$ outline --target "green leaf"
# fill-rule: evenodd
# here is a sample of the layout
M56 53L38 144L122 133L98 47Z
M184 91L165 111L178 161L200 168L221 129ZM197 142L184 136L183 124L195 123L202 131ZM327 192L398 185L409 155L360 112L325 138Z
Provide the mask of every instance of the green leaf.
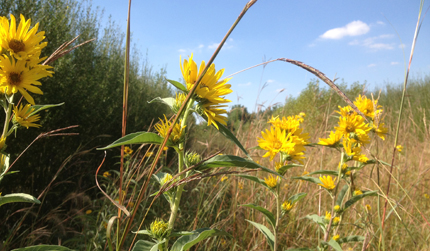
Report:
M34 110L35 111L31 112L30 116L31 116L43 110L53 107L60 106L64 104L64 102L62 103L56 104L40 105L35 105L30 108L34 108Z
M369 196L375 196L377 195L377 191L365 191L367 192L363 192L363 194L355 196L354 196L345 203L344 208L345 209L351 206L358 201L363 198Z
M318 178L306 176L300 176L296 177L292 177L292 179L296 179L308 181L316 184L322 184L322 183Z
M270 247L272 251L274 250L274 242L275 238L272 232L266 227L265 226L255 222L245 219L245 220L249 222L261 232L262 232L264 236L265 236Z
M177 88L185 93L188 93L188 91L186 87L181 83L176 81L167 79L167 81L173 85Z
M141 230L136 232L132 231L132 233L137 234L141 234L150 235L150 234L148 230Z
M348 237L340 238L336 241L339 243L339 244L351 242L361 242L365 240L365 237L363 236L346 236Z
M326 231L325 225L324 223L322 219L323 218L315 214L311 214L313 215L309 215L305 216L305 218L312 220L319 225L322 229L325 234Z
M304 198L307 194L308 193L300 193L296 194L290 197L288 200L290 203L295 203L300 200Z
M215 229L205 228L201 228L203 229L198 229L194 231L193 230L191 235L185 235L179 238L173 245L170 250L173 251L184 251L188 250L193 246L199 242L208 238L215 236L231 236L230 234L224 231Z
M310 175L320 174L331 175L338 176L338 172L337 171L327 170L320 170L307 174Z
M276 172L260 165L250 160L245 159L237 156L231 155L218 155L208 160L196 167L196 170L204 170L209 168L226 167L241 167L251 169L261 169L265 171L276 175L278 176L280 175Z
M132 133L125 136L115 141L111 144L103 148L97 148L97 150L104 150L119 146L131 144L145 144L143 143L152 144L162 144L163 140L164 140L163 137L151 132L135 132L137 133ZM173 145L169 139L166 144L168 146L173 146Z
M66 248L68 247L53 245L38 245L36 246L32 246L21 248L15 249L11 251L72 251L72 249Z
M26 194L22 193L12 193L14 194L9 194L2 196L0 196L0 206L1 206L8 203L21 202L33 203L40 204L40 201L36 198L31 195Z
M137 241L132 250L133 251L157 251L158 249L159 244L162 244L160 243L156 243L144 240L140 240L138 241Z
M245 155L251 159L250 155L249 154L239 141L230 130L223 125L215 121L218 126L219 130L219 132L234 143L243 151ZM207 118L204 119L207 121Z
M275 228L276 222L275 216L268 210L260 206L253 204L247 204L243 205L240 206L243 206L255 209L259 211L264 214L271 225Z
M300 167L304 165L294 164L288 164L290 165L286 165L279 168L277 172L281 175L283 176L286 172L289 169L295 167Z
M172 97L164 98L157 97L147 103L159 102L163 103L167 105L172 109L173 109L173 105L175 104L175 98Z
M332 239L328 242L325 243L331 246L331 247L337 251L343 251L341 247L337 241L336 243L336 241Z
M343 199L345 195L348 190L349 187L346 183L346 186L345 184L339 193L336 200L336 205L342 206Z

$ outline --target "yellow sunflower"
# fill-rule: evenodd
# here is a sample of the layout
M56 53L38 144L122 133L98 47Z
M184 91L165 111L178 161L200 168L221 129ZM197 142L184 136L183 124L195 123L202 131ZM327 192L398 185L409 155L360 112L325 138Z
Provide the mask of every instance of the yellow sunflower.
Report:
M181 122L182 124L182 120L174 126L171 134L169 138L174 144L178 143L179 141L182 137L184 130L186 126L181 127L180 124ZM165 137L166 136L168 131L172 124L169 120L168 121L165 115L164 116L164 120L160 119L160 123L156 124L155 127L156 131L163 137Z
M21 60L26 60L33 57L39 57L42 48L46 47L47 42L41 43L45 36L44 37L45 31L38 32L39 22L34 27L30 29L31 19L25 20L24 16L20 14L20 22L17 28L17 26L15 18L11 13L10 17L10 24L7 18L2 18L0 28L1 29L0 33L1 47L10 52L16 59Z
M381 108L383 106L378 105L378 100L373 101L365 96L359 95L354 102L354 103L361 112L368 117L370 117L372 120L376 117L374 116L380 114L383 110L377 108Z
M365 144L369 143L370 141L370 137L369 139L368 133L372 128L367 124L365 122L364 118L361 116L354 113L350 115L345 117L345 116L340 117L339 122L339 126L335 128L337 132L338 133L342 134L345 138L349 138L351 137L357 139L360 143Z
M48 71L46 67L43 66L39 67L34 67L30 69L27 67L25 61L15 61L15 59L6 57L0 56L0 87L3 87L6 94L9 95L16 93L19 91L30 104L35 105L34 99L33 99L28 92L39 94L43 94L43 92L35 85L40 86L41 84L38 80L44 77L52 76L52 72Z
M282 152L286 152L293 148L295 144L292 141L291 134L286 134L286 131L280 129L280 128L272 126L269 131L267 128L265 132L262 131L262 138L258 138L258 143L261 148L268 151L263 157L269 157L272 161L277 153Z
M226 84L230 79L230 78L219 81L224 72L224 68L216 73L215 64L211 64L195 91L195 98L203 110L204 115L206 115L208 120L208 125L213 124L218 129L216 122L226 125L227 118L222 114L226 114L225 106L218 105L231 102L230 100L224 98L225 95L232 93L231 86L230 84ZM190 56L189 61L185 59L183 63L181 57L180 60L181 71L186 84L187 90L191 90L197 79L205 67L205 63L203 60L199 69L193 59L193 55Z
M330 191L334 189L335 188L335 184L334 184L336 180L336 178L333 180L331 176L322 176L324 177L319 177L319 178L322 183L323 184L317 184L320 186L325 188Z
M340 141L341 140L343 135L337 131L335 132L331 131L330 134L329 138L325 139L320 138L318 143L319 145L334 146L338 145Z
M33 115L30 114L34 111L34 107L33 109L30 104L28 104L23 107L22 104L18 107L14 106L13 111L14 113L13 122L18 124L23 127L29 128L30 127L41 127L41 125L33 123L40 120L40 115L37 114Z

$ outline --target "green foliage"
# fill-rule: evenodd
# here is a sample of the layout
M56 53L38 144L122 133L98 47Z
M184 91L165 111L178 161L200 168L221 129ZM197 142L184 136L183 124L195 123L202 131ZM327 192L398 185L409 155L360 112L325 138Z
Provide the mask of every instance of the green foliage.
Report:
M12 193L14 194L9 194L2 196L0 196L0 206L9 203L21 202L32 203L40 204L40 201L36 198L33 196L27 194L21 193Z
M218 236L229 236L231 235L226 232L221 230L206 228L201 228L203 229L199 229L192 231L192 234L188 234L181 237L174 243L170 250L173 251L184 251L188 250L193 246L202 241L208 238Z

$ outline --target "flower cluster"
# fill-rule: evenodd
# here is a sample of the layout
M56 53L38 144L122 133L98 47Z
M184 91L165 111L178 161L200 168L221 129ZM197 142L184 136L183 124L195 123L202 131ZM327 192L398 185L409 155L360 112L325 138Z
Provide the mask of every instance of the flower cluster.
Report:
M262 138L258 138L259 147L267 151L263 157L270 157L271 161L279 153L281 157L281 164L288 162L298 162L303 164L305 145L308 144L309 135L307 133L303 133L303 130L300 126L304 119L305 114L301 113L300 115L278 118L280 117L273 117L268 121L272 126L264 131L262 131Z
M388 130L382 122L382 118L381 116L383 111L377 100L373 101L369 99L365 96L359 95L354 102L358 109L366 116L365 118L353 110L350 106L340 107L338 112L340 115L338 125L335 130L330 132L329 138L320 140L318 144L336 148L343 146L344 151L348 157L348 160L355 160L364 163L368 161L367 155L362 154L362 147L370 143L369 133L372 132L376 133L381 139L385 140L385 135L387 134Z
M42 84L38 81L43 77L52 76L53 71L49 71L50 66L38 64L46 58L40 58L41 51L48 43L42 41L45 37L43 32L38 32L39 22L30 30L31 20L26 20L21 14L18 27L14 16L10 14L10 21L5 17L0 17L0 48L3 53L0 56L0 91L10 96L20 91L23 96L30 104L34 105L35 103L29 92L37 94L43 94L39 87Z
M224 125L227 125L227 117L224 115L228 112L224 109L228 106L222 104L232 102L229 100L224 98L225 95L232 93L231 86L230 84L226 84L231 78L220 80L220 79L224 72L224 68L216 72L214 64L211 64L197 87L196 87L193 98L198 102L197 111L208 120L208 126L212 124L218 129L217 122ZM187 90L190 91L205 68L205 63L203 60L199 68L193 59L193 54L190 58L182 63L182 59L180 59L180 64L183 77L186 83Z

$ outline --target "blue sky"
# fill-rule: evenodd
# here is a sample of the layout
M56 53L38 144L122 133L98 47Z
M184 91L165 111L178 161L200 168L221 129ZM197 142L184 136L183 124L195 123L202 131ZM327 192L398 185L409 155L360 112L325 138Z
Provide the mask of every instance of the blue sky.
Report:
M307 0L296 1L278 0L259 0L247 13L233 32L215 61L216 70L225 68L225 76L268 60L279 58L288 58L304 62L326 74L331 79L336 77L348 83L368 81L368 90L372 91L377 87L382 87L387 83L402 83L405 72L405 62L409 57L420 4L419 0L391 0L382 1L366 0L356 1L334 0L327 1ZM192 1L164 0L150 1L132 0L131 27L133 41L143 54L148 53L148 60L155 69L166 67L168 79L178 80L182 78L179 63L179 57L186 58L193 53L198 66L202 60L208 61L216 47L237 17L247 1L242 0ZM283 103L288 96L297 96L315 76L296 66L282 62L274 62L264 67L259 67L236 75L228 82L232 85L233 93L227 96L235 104L239 103L247 106L249 111L254 111L256 102L266 107L279 102ZM424 20L417 43L411 69L411 77L427 76L430 71L430 18L428 15ZM99 6L104 12L103 22L107 22L109 15L125 33L126 25L128 0L92 0L93 7ZM424 6L424 12L430 6L428 1ZM267 85L260 93L260 88L265 84Z

